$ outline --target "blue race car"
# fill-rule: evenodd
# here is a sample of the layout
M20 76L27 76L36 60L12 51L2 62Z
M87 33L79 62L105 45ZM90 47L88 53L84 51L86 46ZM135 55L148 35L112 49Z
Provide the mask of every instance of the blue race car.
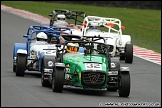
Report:
M55 45L57 44L61 44L65 42L65 39L63 38L64 34L65 36L69 33L66 32L71 30L68 28L55 27L45 26L33 25L35 26L30 26L27 31L27 34L26 34L22 36L26 39L26 43L16 43L14 44L13 55L13 71L16 72L16 76L24 76L25 72L25 70L32 71L37 71L41 72L42 66L41 68L43 61L46 65L44 66L46 66L45 71L52 72L53 60L55 59L56 53L56 49ZM44 32L47 36L47 42L42 44L38 44L34 41L36 41L36 35L41 32Z

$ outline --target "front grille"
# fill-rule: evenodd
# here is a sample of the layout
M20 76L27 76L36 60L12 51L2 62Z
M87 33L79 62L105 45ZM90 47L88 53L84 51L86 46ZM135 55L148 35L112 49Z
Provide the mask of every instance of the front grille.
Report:
M81 80L83 85L86 86L93 86L94 88L94 86L98 87L99 86L103 86L105 84L106 78L106 73L102 71L98 71L98 70L94 72L94 71L89 70L87 71L82 72L82 73L81 77L82 75Z

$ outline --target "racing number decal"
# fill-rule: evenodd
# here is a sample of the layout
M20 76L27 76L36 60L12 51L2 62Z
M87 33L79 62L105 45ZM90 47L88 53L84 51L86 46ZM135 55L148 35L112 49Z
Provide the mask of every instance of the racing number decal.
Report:
M100 64L91 64L93 63L89 64L88 63L87 68L100 68Z
M46 54L53 54L57 52L54 50L46 50Z
M87 70L102 70L101 64L95 63L85 63L85 66Z

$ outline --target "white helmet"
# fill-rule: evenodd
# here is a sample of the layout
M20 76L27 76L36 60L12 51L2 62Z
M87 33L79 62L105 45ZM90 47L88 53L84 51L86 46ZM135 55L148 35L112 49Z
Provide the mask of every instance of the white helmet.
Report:
M66 19L65 15L61 14L58 14L57 16L57 20L65 21L65 17Z
M41 33L38 33L36 37L37 39L37 41L47 41L47 35L43 32L39 32Z

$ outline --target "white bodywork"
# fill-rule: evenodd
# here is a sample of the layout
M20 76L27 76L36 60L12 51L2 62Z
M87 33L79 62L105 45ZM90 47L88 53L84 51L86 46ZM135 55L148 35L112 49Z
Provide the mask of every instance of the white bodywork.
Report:
M18 48L17 53L23 54L27 54L27 51L23 49L19 49Z
M82 36L82 33L80 29L76 28L72 28L71 31L72 36L73 35L77 35Z
M28 59L32 59L33 60L28 60L28 63L26 64L31 64L29 63L33 62L34 58L35 60L39 59L40 53L44 52L45 55L52 55L56 56L56 48L55 44L50 44L46 42L35 41L31 43L30 46L30 57L29 55ZM37 68L35 67L38 66L38 62L35 62L33 66L33 68Z
M121 21L119 19L115 18L109 18L94 16L89 16L85 17L84 22L82 23L86 25L82 27L82 36L97 36L104 37L106 41L106 44L110 45L113 49L114 50L110 51L110 55L114 57L115 56L120 54L121 53L125 53L124 50L125 47L127 43L131 43L131 39L130 35L122 35L122 30ZM99 28L100 27L102 26L105 29L103 30L97 30L99 29L91 30L89 28L91 23L98 23ZM104 41L101 40L97 40L103 43Z

